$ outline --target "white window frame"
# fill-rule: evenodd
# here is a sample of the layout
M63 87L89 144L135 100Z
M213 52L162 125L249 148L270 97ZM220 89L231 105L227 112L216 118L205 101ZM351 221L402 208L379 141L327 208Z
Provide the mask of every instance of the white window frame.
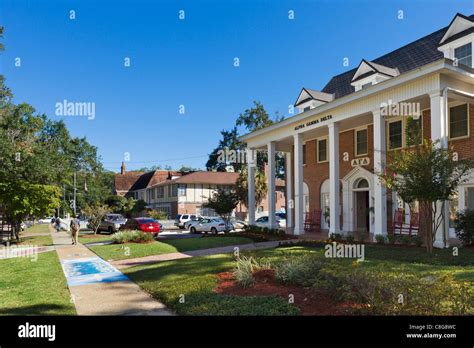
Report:
M366 126L358 128L356 128L354 130L354 153L355 157L359 157L368 155L369 141L369 134L368 127ZM358 153L357 140L357 133L361 131L366 131L367 133L367 146L366 150L368 150L364 153Z
M455 57L455 50L461 48L470 44L471 46L471 60L470 64L472 65L468 66L472 68L474 67L474 56L473 58L474 43L471 41L459 45L455 47L453 47L453 60L457 61L458 65L460 64L459 61L459 59ZM464 65L463 63L462 65Z
M156 195L156 199L164 198L164 188L163 186L159 186L155 189L157 189Z
M455 102L448 105L448 128L449 140L456 140L465 139L470 137L470 105L469 103L461 102ZM459 106L463 106L461 105L467 105L467 135L465 135L457 137L451 137L451 108Z
M403 149L404 147L405 142L404 127L405 122L404 122L402 117L390 117L386 124L386 144L387 148L389 151ZM391 148L390 145L390 132L389 134L390 127L390 123L401 122L402 124L402 131L401 135L402 139L401 140L401 146L396 148Z
M419 119L421 119L421 142L420 144L408 145L406 142L406 131L407 123L405 120L403 127L404 131L404 135L405 139L404 138L405 144L404 142L404 147L409 148L415 147L420 145L423 144L424 135L423 128L423 112L421 112L420 116L419 114Z
M324 163L329 162L329 147L328 136L326 136L322 137L316 138L316 159L317 163ZM320 161L319 156L319 142L325 140L326 142L326 160L322 161Z

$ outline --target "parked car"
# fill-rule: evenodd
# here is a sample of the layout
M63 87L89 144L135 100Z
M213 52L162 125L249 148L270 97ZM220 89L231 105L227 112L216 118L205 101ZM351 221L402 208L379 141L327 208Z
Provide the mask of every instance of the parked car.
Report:
M270 228L269 221L269 217L267 216L262 216L255 221L255 225L261 227L266 227ZM282 219L279 215L276 215L275 218L276 228L285 228L286 226L286 219Z
M106 231L110 233L113 233L118 231L122 225L126 223L128 219L124 218L121 214L107 214L103 219L100 224L98 230L98 232L102 231Z
M247 225L247 223L241 220L235 219L236 218L231 218L230 221L234 228L237 229L244 229Z
M51 216L49 217L45 217L38 220L38 223L43 224L50 224L53 219L55 219L55 217Z
M202 220L204 217L197 215L192 215L190 216L195 217L187 221L183 224L185 230L189 230L189 229L190 226L193 222Z
M178 214L176 217L175 222L175 226L179 227L180 229L184 229L184 223L190 220L198 220L198 216L195 214Z
M206 233L210 232L216 234L219 232L231 231L235 228L231 224L227 225L227 229L225 223L222 219L216 218L204 218L200 220L192 222L189 228L191 233L200 233L204 232Z
M148 233L152 233L156 237L161 230L161 224L157 221L151 218L147 217L141 217L137 218L128 219L126 223L120 227L120 230L136 230Z

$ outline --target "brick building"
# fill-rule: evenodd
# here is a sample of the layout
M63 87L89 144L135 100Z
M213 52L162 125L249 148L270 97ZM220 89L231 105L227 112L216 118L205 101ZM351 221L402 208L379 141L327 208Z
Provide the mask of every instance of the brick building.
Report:
M196 214L206 216L213 216L214 212L203 206L218 188L231 188L236 185L236 181L239 175L238 173L224 172L213 172L201 171L185 173L163 170L157 170L145 173L134 171L127 172L123 163L121 173L115 175L114 184L114 193L118 195L144 200L151 209L166 212L170 218L174 218L177 214ZM284 181L278 179L274 195L278 211L285 211L285 194ZM242 204L238 204L235 212L236 218L247 219L247 208ZM268 201L266 197L260 205L256 207L258 216L268 214Z
M437 140L442 147L452 146L461 158L474 158L474 66L473 61L474 31L474 15L466 16L458 13L448 26L373 60L362 60L358 67L333 77L320 91L303 88L294 105L301 112L279 123L241 137L251 151L268 151L270 174L275 172L275 151L285 153L287 170L287 197L294 201L294 208L288 212L287 225L294 234L304 234L304 211L317 210L329 212L330 227L323 221L323 227L334 233L347 233L362 229L369 231L372 235L386 234L396 208L406 209L406 220L410 219L407 205L398 198L396 192L388 192L374 173L382 171L388 153L415 145L423 138ZM458 194L450 203L446 213L452 217L455 210L474 209L474 172L465 184L459 187ZM447 221L436 233L435 246L442 247L450 237L455 237L451 221ZM275 183L269 179L269 192L274 191ZM254 181L254 169L249 171L249 182ZM253 221L255 212L251 209L249 219ZM249 184L249 200L254 195Z

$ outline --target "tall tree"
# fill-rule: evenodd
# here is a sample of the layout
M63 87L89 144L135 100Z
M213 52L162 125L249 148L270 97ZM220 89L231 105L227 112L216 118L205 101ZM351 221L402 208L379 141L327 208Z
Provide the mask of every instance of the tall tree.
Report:
M239 197L235 191L221 188L219 188L216 194L209 198L208 202L203 205L206 207L212 209L224 220L225 226L225 234L229 231L230 224L230 220L232 216L232 213L237 206L239 202Z
M272 120L262 104L258 101L253 101L253 107L247 109L242 113L239 116L236 121L236 126L243 126L250 132L252 132L269 126L275 123L281 122L284 118L280 117L278 113L276 115L275 120Z
M402 200L412 206L414 202L419 202L420 224L420 233L424 238L427 250L431 255L436 231L446 219L444 205L455 193L458 186L466 180L473 162L468 160L455 160L453 148L441 148L438 143L425 140L422 144L414 148L393 153L388 159L384 172L377 174L389 189L396 192Z
M267 183L265 173L257 168L256 167L255 176L255 207L259 206L265 197L267 193ZM240 173L236 183L236 193L242 203L248 208L248 175L247 167L244 167Z
M224 130L221 131L222 138L219 142L218 146L212 151L206 164L207 170L215 170L221 172L226 171L226 166L232 166L235 172L240 171L243 165L242 160L242 154L245 149L245 144L240 141L237 128L235 125L230 131Z
M111 187L111 175L105 175L97 152L97 148L89 144L85 138L77 138L71 137L63 121L52 121L42 114L38 114L32 106L26 103L14 105L12 92L5 84L5 78L0 75L0 207L3 211L3 217L8 219L18 232L18 224L27 216L38 217L51 213L52 208L59 208L61 203L64 209L68 206L64 198L73 190L72 181L75 172L77 177L84 179L84 186L77 189L82 195L84 202L91 203L104 199L105 194ZM90 180L88 187L85 182L86 178ZM62 203L58 201L61 194L63 198ZM4 29L0 27L0 38Z
M282 121L285 118L276 112L275 119L272 119L260 101L254 101L252 107L247 109L239 115L233 128L229 131L225 130L221 131L222 138L217 146L209 156L209 160L206 164L207 170L225 171L227 166L232 165L235 172L240 172L245 165L243 160L244 156L243 152L246 148L246 145L240 141L239 136L238 128L241 127L247 132L252 132ZM285 161L283 155L276 154L276 174L278 178L284 179L284 171ZM257 158L257 166L262 172L267 161L267 154L264 152L260 152ZM227 153L231 152L229 156L225 157L223 161L222 152ZM237 152L237 156L233 157L233 151Z

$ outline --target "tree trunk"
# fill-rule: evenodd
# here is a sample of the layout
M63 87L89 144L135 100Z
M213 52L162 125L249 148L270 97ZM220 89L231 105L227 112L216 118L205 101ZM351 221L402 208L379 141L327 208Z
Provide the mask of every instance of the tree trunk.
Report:
M428 254L432 254L433 248L433 237L432 239L433 231L433 213L432 202L428 202L424 201L425 202L419 202L420 223L419 230L420 236L424 241Z

